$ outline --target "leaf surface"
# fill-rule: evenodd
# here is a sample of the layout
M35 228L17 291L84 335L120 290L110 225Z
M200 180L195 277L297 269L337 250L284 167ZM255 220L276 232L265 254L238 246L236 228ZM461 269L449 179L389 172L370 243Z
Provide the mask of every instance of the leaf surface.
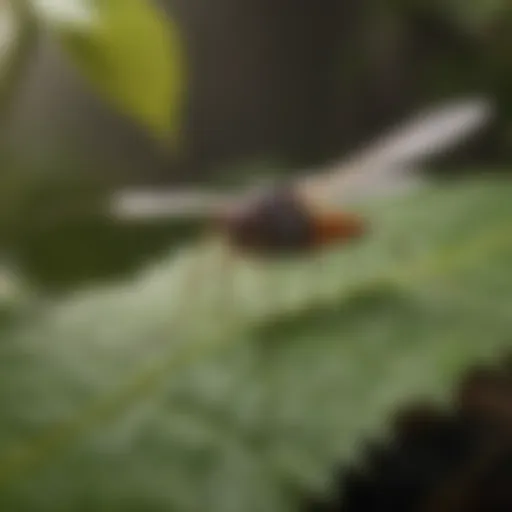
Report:
M49 305L14 331L5 332L0 347L0 411L0 503L5 510L55 510L56 496L62 509L239 512L295 511L301 492L326 485L332 462L340 456L354 457L368 433L385 434L387 419L395 406L414 397L448 398L451 387L470 363L500 356L502 350L512 348L512 221L511 182L476 181L422 192L410 198L369 205L365 211L370 229L365 241L307 259L269 263L237 260L226 265L218 244L199 244L181 251L126 283L78 293L60 303Z

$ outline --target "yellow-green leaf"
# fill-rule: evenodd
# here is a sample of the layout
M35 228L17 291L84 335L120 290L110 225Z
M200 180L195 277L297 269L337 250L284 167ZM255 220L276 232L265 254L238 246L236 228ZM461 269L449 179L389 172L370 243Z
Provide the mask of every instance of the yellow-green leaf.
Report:
M148 0L91 0L80 3L81 19L90 23L79 23L72 18L68 24L61 19L51 25L57 31L65 51L75 65L102 96L160 138L166 139L177 135L179 126L183 79L182 52L178 30L173 21L160 11ZM84 15L84 5L90 9L90 17Z

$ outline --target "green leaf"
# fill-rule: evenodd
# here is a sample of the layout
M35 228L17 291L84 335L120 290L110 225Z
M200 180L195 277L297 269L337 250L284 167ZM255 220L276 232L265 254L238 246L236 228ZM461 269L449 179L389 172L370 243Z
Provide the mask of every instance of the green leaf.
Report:
M102 96L126 113L158 137L166 140L170 136L176 137L179 129L184 75L181 41L177 26L147 0L81 0L75 9L46 11L48 24L59 35L63 48L74 64Z
M448 398L452 386L471 363L498 357L503 349L511 350L512 304L512 183L479 181L425 191L410 198L370 205L365 211L371 227L365 240L309 259L269 263L225 260L219 243L186 248L126 283L83 292L39 311L1 339L0 406L0 504L4 510L212 511L295 511L302 492L325 485L334 459L354 456L367 433L385 434L387 420L394 407L414 397Z

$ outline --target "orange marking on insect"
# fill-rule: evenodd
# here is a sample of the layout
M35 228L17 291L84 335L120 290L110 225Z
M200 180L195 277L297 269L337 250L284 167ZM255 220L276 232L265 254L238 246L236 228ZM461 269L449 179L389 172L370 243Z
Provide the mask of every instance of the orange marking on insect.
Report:
M325 213L314 215L313 244L317 248L335 243L354 240L364 235L367 231L367 224L361 217L355 214L340 212L335 212L331 213Z

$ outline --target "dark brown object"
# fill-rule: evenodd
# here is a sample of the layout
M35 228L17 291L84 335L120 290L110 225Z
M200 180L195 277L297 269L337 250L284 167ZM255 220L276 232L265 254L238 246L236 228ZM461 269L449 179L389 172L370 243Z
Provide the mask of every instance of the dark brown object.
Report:
M330 498L307 506L305 510L319 512L508 512L512 511L512 366L508 360L500 367L479 367L468 372L458 388L453 410L445 410L429 405L414 405L399 413L395 422L395 433L388 446L371 446L368 450L363 468L342 469L338 478L338 487Z

